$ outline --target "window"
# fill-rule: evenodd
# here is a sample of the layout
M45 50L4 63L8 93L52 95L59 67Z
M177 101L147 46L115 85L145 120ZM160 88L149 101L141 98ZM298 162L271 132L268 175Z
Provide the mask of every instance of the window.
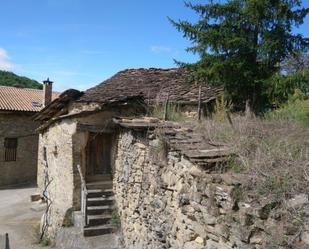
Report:
M7 161L16 161L17 143L17 138L5 138L4 142L5 152L5 156L4 160Z

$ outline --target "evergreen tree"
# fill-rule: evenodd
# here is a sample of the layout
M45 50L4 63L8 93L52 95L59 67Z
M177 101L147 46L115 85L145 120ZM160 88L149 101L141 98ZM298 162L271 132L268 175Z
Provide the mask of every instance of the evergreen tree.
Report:
M301 25L308 12L309 8L303 8L300 0L231 0L223 1L210 0L205 4L193 4L189 2L185 4L199 15L199 19L195 24L187 21L178 21L170 20L177 29L182 32L184 37L190 40L193 45L186 50L199 55L200 59L195 63L190 64L181 62L177 63L192 70L195 82L199 80L224 87L226 95L232 100L236 108L243 110L247 104L257 113L266 103L264 92L268 87L266 81L280 70L280 63L289 55L296 51L306 51L309 46L309 39L305 38L300 34L292 34L292 27Z

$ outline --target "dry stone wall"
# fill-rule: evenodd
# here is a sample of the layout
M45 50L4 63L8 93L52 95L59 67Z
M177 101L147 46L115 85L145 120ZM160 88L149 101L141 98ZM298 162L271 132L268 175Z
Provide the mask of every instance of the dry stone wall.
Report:
M276 204L263 200L259 203L247 203L241 201L241 185L236 176L229 174L205 173L177 152L168 150L162 141L154 137L131 131L124 131L119 135L117 155L115 163L114 188L123 235L124 247L131 249L171 248L194 249L221 249L236 248L247 249L270 248L289 248L288 242L295 237L299 246L293 248L308 248L308 220L309 212L308 195L297 196L296 201L291 200L295 208L303 208L308 211L304 215L303 226L285 223L287 227L281 226L280 215L271 213ZM278 229L286 229L286 235L282 237L272 238L271 234ZM297 229L301 227L301 232Z

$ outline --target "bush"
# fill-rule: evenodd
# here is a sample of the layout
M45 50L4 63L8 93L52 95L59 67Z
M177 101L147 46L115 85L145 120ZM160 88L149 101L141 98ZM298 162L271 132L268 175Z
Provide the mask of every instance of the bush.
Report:
M271 112L265 114L265 117L269 119L279 120L294 121L298 122L306 127L309 127L309 100L307 96L300 91L296 90L293 96L291 96L288 102L278 109Z
M304 70L300 71L287 75L275 74L267 83L268 87L265 96L268 101L268 106L272 108L280 107L282 104L286 103L289 99L294 93L296 89L304 93L306 92L309 86L309 68Z

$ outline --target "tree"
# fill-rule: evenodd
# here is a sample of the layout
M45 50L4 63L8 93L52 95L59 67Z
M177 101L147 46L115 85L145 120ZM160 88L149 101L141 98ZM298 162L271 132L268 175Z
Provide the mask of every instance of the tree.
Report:
M11 86L23 88L28 88L41 89L44 87L40 83L34 80L27 78L28 77L19 76L11 72L3 71L0 70L0 86Z
M187 51L198 54L200 58L196 63L190 63L176 62L181 66L192 70L192 76L195 81L201 81L223 86L227 97L231 99L236 107L243 110L247 102L256 113L261 110L266 101L263 93L267 85L267 79L280 70L280 64L285 58L296 50L301 51L307 50L309 46L309 39L305 38L300 34L292 34L293 25L297 27L302 24L305 17L309 11L309 8L301 8L301 0L228 0L223 3L215 0L211 0L206 4L193 4L188 2L184 4L199 14L199 19L195 24L187 21L178 21L170 20L177 29L182 32L184 37L190 40L194 46L187 48Z
M287 57L283 62L281 66L281 70L284 71L282 72L289 75L290 74L302 71L309 69L309 56L308 54L297 51L296 53Z

